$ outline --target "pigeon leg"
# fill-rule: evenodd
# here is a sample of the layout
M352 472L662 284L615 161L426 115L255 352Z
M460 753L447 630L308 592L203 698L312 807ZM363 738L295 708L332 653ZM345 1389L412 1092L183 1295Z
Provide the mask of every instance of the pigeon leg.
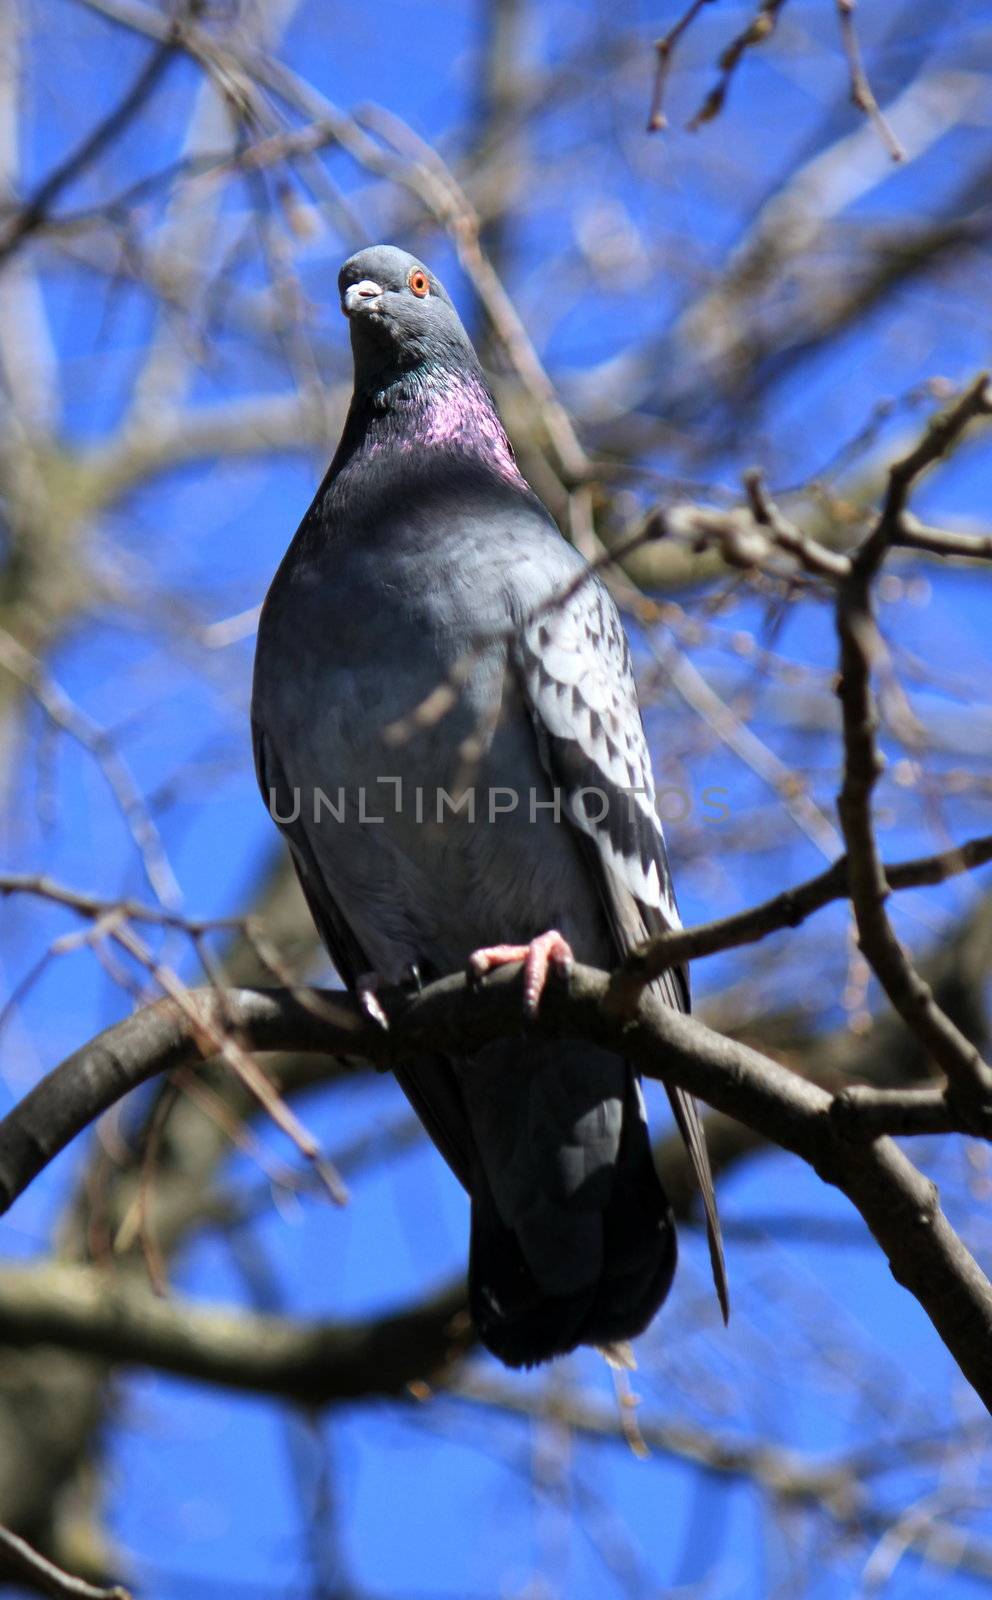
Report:
M371 972L358 976L355 987L360 1005L368 1019L384 1030L388 1030L389 1024L387 1016L378 996L378 989L385 986L377 973Z
M405 970L402 981L398 986L388 984L374 971L360 975L357 979L355 986L360 1006L368 1019L384 1030L389 1029L389 1020L379 996L379 990L399 987L405 992L415 996L423 991L423 983L418 965L412 961Z
M574 954L569 944L557 930L549 930L527 944L517 945L506 944L483 948L474 952L469 961L469 975L476 980L502 965L524 962L524 1009L528 1016L535 1016L551 965L566 974L574 962Z

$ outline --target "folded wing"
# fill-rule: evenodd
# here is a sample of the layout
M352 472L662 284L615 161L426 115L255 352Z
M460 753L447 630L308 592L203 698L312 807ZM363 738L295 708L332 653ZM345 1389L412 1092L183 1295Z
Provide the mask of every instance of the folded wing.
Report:
M602 584L592 573L562 589L565 598L551 601L525 619L516 640L515 662L545 771L561 797L562 812L581 835L621 957L646 938L680 926L664 835L656 810L654 780L638 702L629 647L616 607ZM720 1227L710 1166L700 1116L694 1099L680 1088L670 1087L668 1093L703 1200L714 1281L724 1320L729 1316L729 1296ZM683 966L666 972L656 983L667 1003L687 1013L691 1007L688 972Z

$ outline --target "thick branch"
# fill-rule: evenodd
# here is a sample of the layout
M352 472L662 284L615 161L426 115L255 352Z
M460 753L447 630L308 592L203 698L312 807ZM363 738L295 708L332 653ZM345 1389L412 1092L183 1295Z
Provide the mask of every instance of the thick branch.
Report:
M608 1012L609 977L578 966L568 978L548 986L534 1030L549 1037L583 1037L623 1054L644 1073L692 1092L809 1162L822 1178L848 1194L885 1252L894 1275L913 1292L985 1404L992 1408L992 1287L940 1211L936 1191L889 1140L857 1145L830 1114L831 1097L762 1054L670 1009L651 990L644 993L634 1020L619 1019ZM349 998L317 991L191 990L182 1007L166 1000L109 1030L47 1077L0 1126L0 1191L8 1205L41 1166L97 1113L153 1073L203 1059L218 1031L236 1029L241 1045L258 1050L289 1048L363 1057L382 1066L429 1048L465 1058L492 1039L524 1031L519 970L506 969L474 991L461 976L441 980L401 1006L389 1031L371 1025Z
M403 1008L388 1032L377 1026L343 992L277 989L188 990L181 1003L169 998L138 1012L93 1039L42 1080L0 1124L0 1211L6 1210L43 1167L94 1119L132 1089L156 1075L214 1057L217 1037L231 1036L251 1051L291 1050L346 1057L384 1068L420 1049L444 1047L465 1057L493 1038L519 1033L524 1025L514 968L475 991L458 975L435 983L412 1000L396 997ZM665 1075L729 1114L751 1123L777 1142L810 1158L830 1098L765 1057L669 1010L647 994L634 1024L606 1016L600 1004L609 979L587 968L576 968L568 983L547 992L539 1028L554 1036L588 1036L632 1056L634 1045L646 1076L659 1075L658 1056L664 1050Z
M884 1133L896 1135L944 1134L957 1131L971 1132L975 1137L992 1137L992 1104L984 1102L968 1108L951 1099L945 1089L939 1086L893 1089L868 1085L852 1085L841 1092L832 1103L831 1114L857 1139L873 1139ZM969 1110L973 1119L971 1128L962 1125L962 1118L968 1119Z
M457 1284L429 1300L393 1314L354 1322L305 1322L249 1313L239 1308L204 1310L174 1297L163 1299L130 1277L116 1280L97 1268L45 1264L41 1267L11 1268L0 1273L0 1338L8 1345L52 1344L107 1360L141 1364L222 1387L279 1396L314 1406L402 1392L408 1383L434 1374L464 1352L468 1327L463 1284Z

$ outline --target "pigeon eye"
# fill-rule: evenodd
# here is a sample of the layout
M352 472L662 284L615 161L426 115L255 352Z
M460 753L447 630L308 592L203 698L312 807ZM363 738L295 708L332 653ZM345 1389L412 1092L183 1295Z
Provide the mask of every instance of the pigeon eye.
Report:
M418 268L413 268L410 273L408 279L409 286L414 295L420 298L426 297L429 292L429 283L426 273Z

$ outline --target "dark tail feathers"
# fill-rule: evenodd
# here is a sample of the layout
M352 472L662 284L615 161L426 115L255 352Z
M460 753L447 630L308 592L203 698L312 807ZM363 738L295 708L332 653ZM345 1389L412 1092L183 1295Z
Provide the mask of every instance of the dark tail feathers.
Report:
M490 1188L480 1170L474 1177L469 1275L470 1306L476 1327L485 1346L509 1367L531 1366L574 1350L579 1344L604 1345L629 1339L644 1331L666 1298L675 1270L677 1250L674 1218L655 1169L637 1087L631 1072L624 1109L623 1129L609 1202L593 1219L586 1212L575 1215L576 1230L598 1228L602 1260L600 1275L575 1293L555 1294L543 1289L526 1263L517 1235L500 1219Z

